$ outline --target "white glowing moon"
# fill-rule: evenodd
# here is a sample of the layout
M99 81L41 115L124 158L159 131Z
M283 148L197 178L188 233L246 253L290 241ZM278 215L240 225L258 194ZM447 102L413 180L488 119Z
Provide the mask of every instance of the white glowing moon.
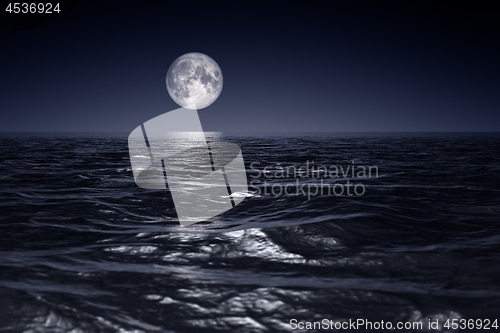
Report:
M174 101L182 107L189 109L202 109L212 104L219 96L222 90L223 84L223 79L221 70L217 63L210 57L201 53L188 53L181 56L174 61L169 68L167 73L166 80L167 90Z

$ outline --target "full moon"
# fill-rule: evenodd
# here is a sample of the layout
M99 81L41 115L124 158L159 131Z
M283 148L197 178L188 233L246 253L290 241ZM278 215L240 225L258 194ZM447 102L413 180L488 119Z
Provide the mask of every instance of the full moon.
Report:
M171 65L168 70L166 78L166 84L168 92L174 101L182 107L189 109L202 109L212 104L219 96L222 90L223 84L223 79L221 70L217 63L210 57L201 53L187 53L177 58Z

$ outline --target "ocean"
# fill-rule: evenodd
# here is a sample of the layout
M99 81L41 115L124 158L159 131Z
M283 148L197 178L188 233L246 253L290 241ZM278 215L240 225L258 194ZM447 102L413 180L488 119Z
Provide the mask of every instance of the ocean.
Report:
M0 140L0 332L282 332L345 331L341 324L356 321L364 324L350 331L389 331L388 322L396 332L436 332L481 331L478 327L500 320L500 134L392 133L283 134L243 136L225 135L208 138L240 145L247 170L249 192L238 206L205 222L180 227L169 191L142 189L134 183L125 134L1 134ZM450 323L467 324L473 319L473 327L452 329ZM396 329L398 322L406 327Z

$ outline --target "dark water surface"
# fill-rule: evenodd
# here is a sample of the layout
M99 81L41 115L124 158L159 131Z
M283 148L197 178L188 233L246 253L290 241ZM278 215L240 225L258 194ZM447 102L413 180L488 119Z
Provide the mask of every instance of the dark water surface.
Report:
M171 199L166 191L142 189L136 186L131 172L125 136L3 135L0 139L0 331L13 332L290 332L290 320L306 321L363 319L377 321L428 323L429 318L443 323L448 319L500 318L500 136L437 135L417 136L384 135L226 137L221 139L240 144L247 167L251 194L233 209L209 221L185 227L179 227ZM365 195L315 195L310 198L301 194L265 195L264 180L276 190L288 184L318 184L321 180L329 184L350 182L364 185ZM364 179L348 177L333 178L313 172L307 177L282 177L279 173L282 167L303 166L308 162L326 166L378 166L378 177ZM449 331L442 326L433 332Z

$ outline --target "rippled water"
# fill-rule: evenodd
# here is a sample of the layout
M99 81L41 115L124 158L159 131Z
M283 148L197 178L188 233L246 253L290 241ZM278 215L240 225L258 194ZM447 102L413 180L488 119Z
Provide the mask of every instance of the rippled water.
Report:
M495 318L500 311L500 136L422 136L374 135L227 137L221 139L240 144L247 167L251 194L233 209L206 222L180 228L170 195L166 191L140 189L134 182L128 157L126 136L3 135L0 139L0 236L0 330L18 332L211 332L267 332L290 331L290 320L311 321L327 318L338 321L361 318L377 321L426 321L430 319ZM301 194L265 195L263 181L269 185L314 184L322 180L330 184L350 182L364 185L365 195L316 195L309 198ZM308 161L327 166L378 166L378 177L354 180L351 175L334 179L314 172L308 177L278 177L281 167L304 166Z

